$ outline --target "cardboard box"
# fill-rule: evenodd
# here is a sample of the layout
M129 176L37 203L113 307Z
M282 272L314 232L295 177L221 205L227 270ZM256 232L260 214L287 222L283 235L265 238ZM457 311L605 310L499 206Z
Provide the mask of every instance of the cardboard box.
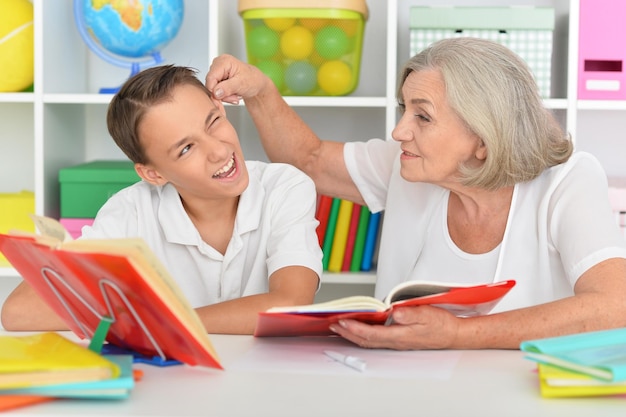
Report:
M116 192L135 183L140 180L134 169L134 164L129 161L113 161L99 160L65 168L59 170L60 194L60 218L94 218L102 205Z
M368 10L365 0L306 0L295 2L288 2L277 0L239 0L239 12L244 22L248 62L256 66L271 78L283 95L290 96L337 96L350 94L358 86L363 38L364 24L368 17Z
M553 8L526 6L494 7L477 7L426 6L422 7L410 7L410 56L414 55L436 41L447 38L468 36L490 39L510 48L526 61L536 79L540 93L545 98L550 97L551 83L551 65L555 16Z

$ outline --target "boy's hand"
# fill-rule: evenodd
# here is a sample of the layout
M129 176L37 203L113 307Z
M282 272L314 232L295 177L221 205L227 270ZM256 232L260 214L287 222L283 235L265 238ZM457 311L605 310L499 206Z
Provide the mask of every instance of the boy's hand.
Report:
M257 96L263 89L273 85L270 79L257 68L241 61L230 55L225 54L217 57L212 63L206 76L205 82L206 86L216 99L232 104L239 104L239 100Z

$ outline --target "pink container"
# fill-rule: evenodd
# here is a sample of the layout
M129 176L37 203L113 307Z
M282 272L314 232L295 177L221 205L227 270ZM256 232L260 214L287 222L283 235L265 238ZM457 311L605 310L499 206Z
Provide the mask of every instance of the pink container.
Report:
M61 218L60 222L68 231L72 237L72 238L76 239L81 236L82 227L86 225L91 225L95 219L89 218Z
M626 49L623 44L626 37L626 0L580 0L579 39L578 80L578 98L596 100L626 100Z

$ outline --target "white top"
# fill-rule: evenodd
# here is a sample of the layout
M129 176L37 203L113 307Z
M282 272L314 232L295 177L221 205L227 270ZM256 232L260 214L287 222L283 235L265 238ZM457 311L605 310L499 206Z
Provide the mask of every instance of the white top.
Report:
M501 245L488 254L472 255L463 252L450 240L445 219L449 191L432 184L409 182L400 177L399 142L374 139L367 142L348 142L344 148L344 157L349 172L371 211L385 211L382 229L377 269L376 297L382 299L394 285L409 279L419 279L477 283L514 279L518 283L493 311L502 311L540 304L572 295L574 285L579 277L592 266L609 258L618 257L626 258L626 243L620 235L609 205L607 178L599 162L588 153L576 152L568 162L548 169L536 179L515 186L505 233Z
M316 192L314 184L308 176L290 165L246 161L250 182L240 199L232 237L224 255L205 243L185 211L175 188L169 184L157 187L141 181L114 194L100 209L92 226L84 226L81 238L102 238L143 237L179 285L193 307L199 307L245 296L268 292L268 277L282 267L297 265L309 268L322 276L322 253L317 240L316 229L318 222L315 218Z

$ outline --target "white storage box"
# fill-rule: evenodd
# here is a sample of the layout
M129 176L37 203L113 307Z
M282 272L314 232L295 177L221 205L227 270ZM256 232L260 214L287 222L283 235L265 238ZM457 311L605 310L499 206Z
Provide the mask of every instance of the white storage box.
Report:
M412 56L434 42L446 38L466 36L485 38L495 41L510 48L526 61L534 75L543 98L550 98L551 78L551 68L554 22L554 8L523 6L499 7L463 7L441 6L425 6L423 7L412 7L410 13L410 52Z

